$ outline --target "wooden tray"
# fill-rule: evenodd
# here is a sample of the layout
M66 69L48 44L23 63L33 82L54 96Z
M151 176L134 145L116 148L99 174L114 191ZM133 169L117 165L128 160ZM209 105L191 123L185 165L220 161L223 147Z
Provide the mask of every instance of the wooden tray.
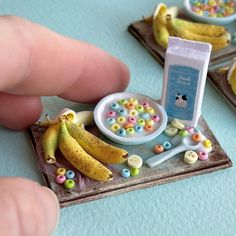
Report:
M164 65L165 55L165 49L158 45L155 40L154 37L153 33L152 26L150 23L146 23L144 20L140 20L129 25L128 27L128 31L148 50L161 65ZM236 46L232 45L227 46L227 47L216 52L212 52L209 64L211 66L215 65L224 61L227 61L232 59L236 54ZM187 17L181 16L185 19Z
M233 92L230 85L228 83L227 79L227 75L228 71L226 71L223 73L221 72L220 74L219 69L222 66L218 66L213 69L208 71L208 75L209 79L216 88L227 102L236 110L236 96ZM227 66L226 64L225 66Z
M62 186L55 182L55 171L57 167L65 166L68 169L74 169L65 160L60 152L57 153L57 163L53 165L45 164L43 154L41 143L43 133L45 132L45 128L34 125L30 127L30 135L32 143L35 149L40 171L41 171L46 185L54 191L58 196L61 207L64 207L89 201L98 199L109 196L139 189L145 188L178 180L227 168L232 166L232 162L222 148L218 142L202 117L199 120L199 128L204 134L208 138L213 142L213 150L210 154L208 160L204 161L199 160L192 165L188 165L183 162L183 153L178 155L156 167L152 168L149 168L144 164L138 176L127 178L120 177L119 171L127 165L124 164L110 166L115 178L110 182L104 183L93 181L77 172L75 177L76 187L71 190L67 190ZM134 146L125 146L114 144L127 150L131 154L139 154L144 160L154 155L153 148L157 143L161 143L167 139L166 135L162 134L151 142L145 144ZM103 136L102 135L95 126L90 128L90 131L106 141L112 143Z

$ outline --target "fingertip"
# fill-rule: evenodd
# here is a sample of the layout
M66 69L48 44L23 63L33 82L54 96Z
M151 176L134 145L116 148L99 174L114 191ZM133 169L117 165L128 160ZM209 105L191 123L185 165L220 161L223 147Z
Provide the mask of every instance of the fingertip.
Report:
M59 204L58 200L56 196L49 188L39 185L38 183L28 179L16 177L0 177L0 186L1 190L0 199L0 212L4 212L4 216L0 222L1 235L32 235L36 236L41 235L52 235L56 228L58 224L59 220Z
M60 215L60 207L58 199L55 193L50 189L48 187L42 186L38 185L40 186L36 186L36 195L40 204L44 209L44 221L47 222L47 232L51 233L48 235L51 235L56 229L59 223Z

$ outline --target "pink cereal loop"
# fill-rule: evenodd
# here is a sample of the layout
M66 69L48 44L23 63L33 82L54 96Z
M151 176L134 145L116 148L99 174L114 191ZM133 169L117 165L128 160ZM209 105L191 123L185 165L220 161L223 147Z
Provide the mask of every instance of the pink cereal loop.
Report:
M159 122L160 118L158 115L154 115L150 117L152 118L151 119L155 122Z
M186 127L186 130L190 132L191 133L195 132L194 131L194 128L192 127Z
M149 103L147 102L143 102L141 103L144 108L145 108L149 107Z
M116 115L117 114L113 111L109 111L106 113L106 117L110 118L111 117L115 117Z
M200 160L204 160L208 159L208 153L203 151L199 151L201 152L198 152L198 157Z
M135 117L130 117L132 116L128 117L128 122L134 124L138 121L137 120Z

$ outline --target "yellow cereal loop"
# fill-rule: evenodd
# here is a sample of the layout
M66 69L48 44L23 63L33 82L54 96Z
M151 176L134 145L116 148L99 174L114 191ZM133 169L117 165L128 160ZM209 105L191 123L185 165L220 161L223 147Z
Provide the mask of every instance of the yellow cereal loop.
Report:
M151 107L147 107L145 110L146 112L150 114L154 114L155 112L155 110Z
M155 122L151 119L147 119L146 122L147 125L153 126Z
M203 141L203 146L207 148L213 147L212 146L212 144L210 140L208 139L207 139Z
M112 131L118 131L116 130L120 129L120 125L116 123L112 125L111 128Z
M137 116L138 115L138 111L134 109L132 109L129 114L131 116Z
M126 122L126 118L123 116L121 116L117 118L117 122L121 124Z
M127 131L127 134L132 135L135 133L135 129L133 128L129 128L125 131Z
M138 103L138 100L134 98L130 98L129 101L130 102L134 104L135 105L139 104Z

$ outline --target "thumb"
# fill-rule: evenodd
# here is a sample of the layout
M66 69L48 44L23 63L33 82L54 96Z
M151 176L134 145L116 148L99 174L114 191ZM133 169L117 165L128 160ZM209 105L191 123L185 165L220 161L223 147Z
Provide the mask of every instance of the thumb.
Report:
M53 232L58 222L59 216L59 207L58 200L56 196L50 189L41 186L37 183L27 179L12 177L0 177L0 186L1 190L0 199L0 211L2 215L0 223L0 231L2 236L10 236L14 235L25 236L40 236L51 235Z

